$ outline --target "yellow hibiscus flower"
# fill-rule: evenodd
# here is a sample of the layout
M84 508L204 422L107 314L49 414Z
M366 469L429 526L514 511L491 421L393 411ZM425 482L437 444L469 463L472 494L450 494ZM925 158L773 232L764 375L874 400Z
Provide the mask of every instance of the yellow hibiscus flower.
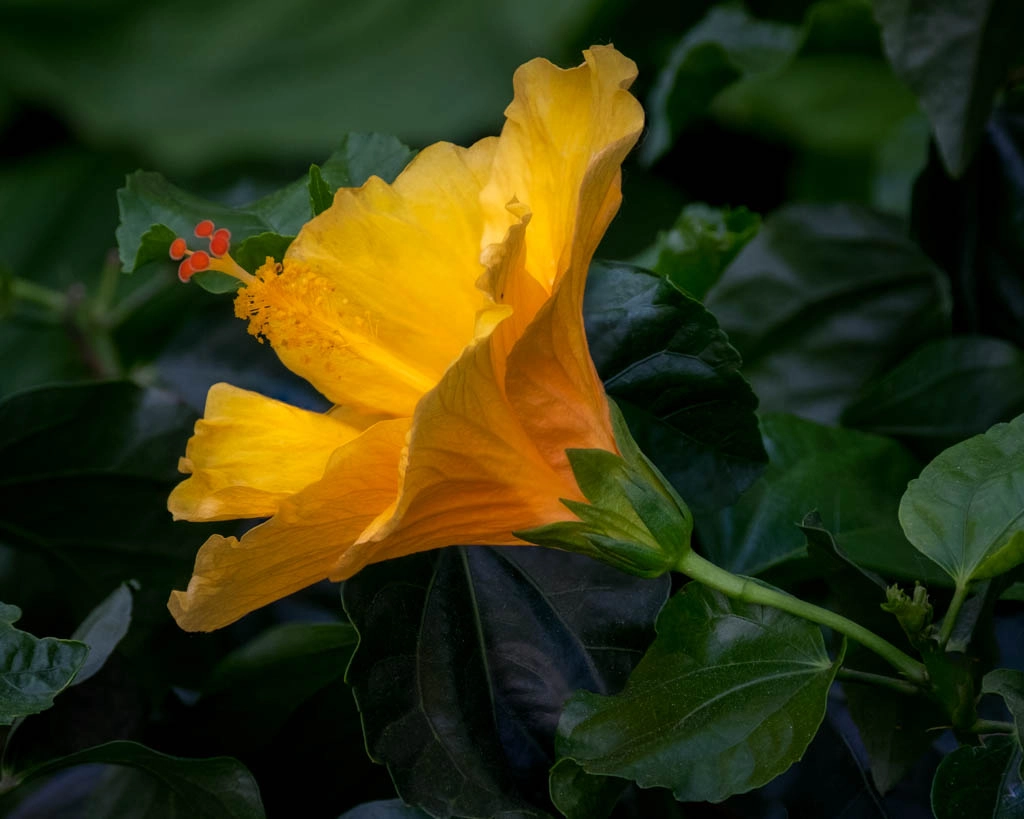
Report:
M458 543L518 544L513 532L577 519L560 500L583 501L565 450L594 449L618 453L608 402L589 355L582 318L585 277L594 251L621 202L620 165L642 132L643 110L628 90L636 74L635 64L608 45L584 51L585 63L565 71L539 58L518 68L502 134L463 148L442 142L422 150L391 185L373 177L360 188L338 190L332 206L304 226L279 265L270 260L253 276L241 272L235 312L250 321L249 332L270 343L282 361L336 405L321 415L225 384L214 385L179 468L190 476L173 490L168 506L176 519L199 521L270 517L240 538L213 536L201 547L187 590L173 592L168 606L182 629L206 631L225 626L248 612L325 578L343 580L373 562Z

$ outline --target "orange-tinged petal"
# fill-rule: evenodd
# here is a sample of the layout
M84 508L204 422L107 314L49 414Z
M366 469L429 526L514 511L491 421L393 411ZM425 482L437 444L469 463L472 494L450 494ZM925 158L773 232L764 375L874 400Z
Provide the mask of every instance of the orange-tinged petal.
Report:
M521 543L511 532L525 523L531 526L573 518L558 498L583 499L573 481L549 468L503 398L495 376L489 346L493 336L468 349L420 404L414 419L404 471L401 495L392 513L363 535L365 542L339 560L334 576L348 577L370 562L459 543L483 543L502 545ZM360 547L364 548L370 559L361 560Z
M448 366L474 338L477 314L492 303L475 285L483 270L479 260L482 229L479 196L490 167L497 140L487 139L466 150L443 142L423 150L391 185L373 176L362 188L338 190L332 206L305 225L287 253L280 271L262 268L257 282L238 291L237 314L251 319L250 332L268 337L282 361L335 403L396 416L411 416L421 395L435 386Z
M188 442L185 457L180 460L179 469L190 476L173 490L167 504L175 519L208 521L269 516L275 514L281 502L320 478L334 450L356 437L361 429L331 416L305 410L220 382L212 386L208 394L204 417L196 423L195 434Z
M213 536L201 547L187 591L173 591L168 605L179 626L190 631L209 631L228 625L253 610L328 577L341 554L352 545L365 527L393 501L398 489L398 465L409 424L408 418L379 422L335 452L322 479L282 502L275 517L247 532L241 539Z

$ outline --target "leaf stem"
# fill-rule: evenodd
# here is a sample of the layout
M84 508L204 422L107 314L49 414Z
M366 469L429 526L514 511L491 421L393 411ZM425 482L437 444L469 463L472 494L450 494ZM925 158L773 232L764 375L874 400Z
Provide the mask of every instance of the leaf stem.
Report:
M842 680L858 683L864 683L884 687L902 694L913 695L920 693L921 689L916 685L901 679L879 674L841 667L836 676Z
M958 581L955 590L952 600L943 620L938 639L938 644L940 649L944 649L952 634L960 610L967 598L969 590L969 582Z
M747 602L771 606L835 630L878 654L912 682L922 685L927 683L928 678L925 666L873 632L839 614L799 599L785 592L752 579L733 574L706 560L691 550L686 553L677 564L675 568L696 580L733 598Z
M20 278L14 277L13 282L13 288L12 292L15 299L30 302L46 308L55 314L58 319L68 312L69 300L66 294L48 287Z
M162 276L154 276L126 295L100 317L104 327L111 329L116 329L136 311L173 284L172 279Z
M980 734L1003 733L1013 734L1016 729L1014 723L996 720L978 719L968 729L970 733Z

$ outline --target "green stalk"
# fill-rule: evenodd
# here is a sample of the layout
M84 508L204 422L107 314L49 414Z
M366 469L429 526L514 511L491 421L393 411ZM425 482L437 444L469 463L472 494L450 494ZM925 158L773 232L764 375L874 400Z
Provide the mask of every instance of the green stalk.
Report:
M979 719L973 723L969 729L969 733L982 734L990 734L994 733L1011 734L1015 732L1015 726L1013 723L995 720Z
M63 316L69 308L69 299L65 294L45 286L20 278L14 278L12 292L14 299L30 302L46 308L53 312L57 318Z
M733 574L704 559L691 550L678 563L675 568L681 572L729 597L751 603L771 606L835 630L878 654L911 681L921 685L926 684L928 679L926 670L923 664L915 660L876 634L851 620L831 611L799 599L782 591L747 578Z
M940 648L945 648L951 636L957 620L960 610L967 598L969 590L969 583L958 581L952 600L944 618L942 624L938 639L938 644Z
M918 686L905 680L874 673L841 667L837 673L837 678L846 681L864 683L887 688L902 694L913 695L919 694L921 690Z

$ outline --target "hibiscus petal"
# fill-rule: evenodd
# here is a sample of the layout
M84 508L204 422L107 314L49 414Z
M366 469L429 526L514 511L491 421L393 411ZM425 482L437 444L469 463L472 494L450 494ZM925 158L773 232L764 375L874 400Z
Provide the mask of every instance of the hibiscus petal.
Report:
M617 169L643 129L643 110L638 102L627 90L636 76L636 65L610 46L596 46L584 52L585 63L565 71L540 58L519 67L514 77L515 97L505 112L507 119L494 160L492 178L482 195L486 218L484 243L499 241L517 217L505 209L512 196L531 211L525 268L550 293L556 280L575 264L587 264L619 205Z
M475 285L484 269L479 261L482 223L478 198L490 168L496 140L488 138L467 150L442 142L423 150L391 185L373 176L362 188L339 190L331 207L306 224L287 253L279 276L271 270L238 293L237 313L251 319L250 332L268 337L282 361L334 402L396 417L411 415L420 396L435 386L447 367L473 339L477 314L491 302Z
M196 423L195 431L179 464L179 470L192 476L175 487L167 505L176 520L208 521L269 516L275 514L280 502L321 478L333 450L356 437L362 428L338 420L335 416L308 411L220 382L209 389L204 417Z
M349 549L369 523L393 502L398 490L399 462L409 426L408 418L379 422L334 452L323 478L282 502L275 517L249 531L241 539L212 536L200 549L187 591L172 592L168 607L181 628L191 631L209 631L228 625L251 611L328 577L342 554Z
M567 482L547 466L504 400L492 366L490 347L492 336L470 349L447 372L438 387L424 398L413 421L401 495L395 508L363 535L373 556L359 563L358 547L339 562L334 576L348 577L367 563L458 543L519 544L511 530L574 518L559 501L560 497L583 499L573 481Z

